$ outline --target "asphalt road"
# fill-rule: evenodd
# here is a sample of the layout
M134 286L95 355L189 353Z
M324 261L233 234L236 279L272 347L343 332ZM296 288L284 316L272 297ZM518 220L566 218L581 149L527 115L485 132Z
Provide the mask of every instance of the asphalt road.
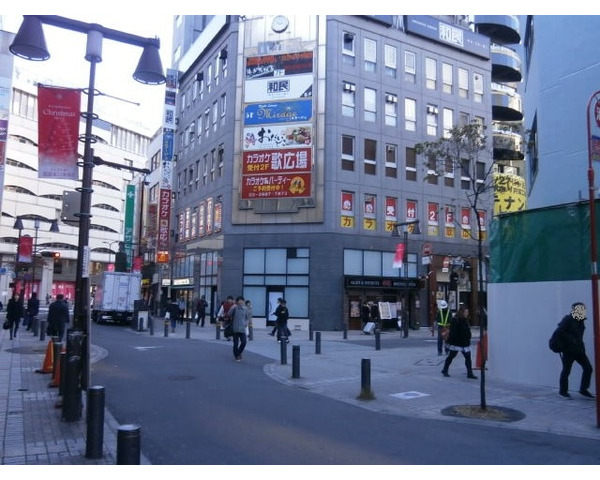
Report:
M230 342L209 342L192 339L165 338L161 335L139 335L124 326L108 325L93 325L92 342L108 350L108 356L92 366L92 384L105 386L106 406L119 424L140 424L142 453L153 464L182 465L435 465L598 464L598 441L453 422L425 420L377 413L275 382L263 373L263 367L274 360L247 352L240 363L233 361Z

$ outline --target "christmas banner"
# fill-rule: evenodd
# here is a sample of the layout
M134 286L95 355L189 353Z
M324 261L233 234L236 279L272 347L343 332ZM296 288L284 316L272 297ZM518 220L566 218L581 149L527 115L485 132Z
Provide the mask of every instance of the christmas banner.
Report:
M27 235L19 237L18 252L18 262L23 263L32 263L33 242L33 238Z
M39 159L38 178L67 179L78 180L78 159L77 154L80 118L80 90L38 85L38 155Z

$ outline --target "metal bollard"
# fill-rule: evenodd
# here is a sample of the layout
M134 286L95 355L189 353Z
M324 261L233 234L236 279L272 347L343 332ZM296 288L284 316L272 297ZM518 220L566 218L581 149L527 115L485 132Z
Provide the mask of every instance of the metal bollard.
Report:
M165 320L164 325L164 337L168 337L169 331L169 325L170 321L169 320Z
M40 324L39 340L42 341L44 341L46 336L46 328L47 323L46 320L42 320Z
M359 399L368 400L375 398L371 389L371 370L370 359L361 359L361 391L358 397Z
M187 321L186 322L186 339L190 339L191 328L191 324L189 320Z
M58 388L59 388L59 392L58 393L60 397L64 396L66 379L66 360L67 356L66 352L61 352L60 355L60 372L63 372L60 376Z
M53 362L53 367L51 381L49 386L54 387L58 386L55 380L59 374L60 364L59 360L63 345L59 337L52 337L53 357L54 361Z
M309 341L313 341L313 333L312 322L309 322Z
M140 432L141 428L138 425L130 424L128 425L121 425L118 430L117 443L117 465L140 465Z
M377 330L375 332L375 349L380 351L381 347L380 332L381 331Z
M151 316L149 316L148 319L149 331L151 336L155 335L154 334L154 318Z
M65 394L63 399L62 420L68 422L73 422L79 420L81 416L82 405L81 396L81 390L79 387L79 380L81 375L82 365L82 358L77 355L72 355L67 357L66 364Z
M102 458L103 448L104 418L105 398L104 387L100 386L91 386L87 392L87 408L86 421L87 425L86 448L86 452L85 457L92 459Z
M281 339L280 344L280 362L283 366L287 364L287 342Z
M300 378L300 346L296 345L294 345L292 349L292 378Z
M253 336L253 327L254 326L250 325L248 327L248 340L251 341L254 339Z
M321 332L316 332L315 351L316 354L321 354Z
M220 328L220 324L218 322L216 325L216 340L220 340L220 332L221 332Z
M348 327L346 323L344 323L343 332L343 338L345 341L348 337Z
M37 316L34 316L31 321L32 321L31 329L32 331L33 337L38 336L39 320Z

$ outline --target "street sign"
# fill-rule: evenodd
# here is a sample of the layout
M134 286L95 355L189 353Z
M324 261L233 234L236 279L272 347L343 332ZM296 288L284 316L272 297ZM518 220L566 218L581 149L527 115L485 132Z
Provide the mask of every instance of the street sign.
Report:
M423 256L428 256L432 255L432 247L431 243L427 242L423 244L422 251Z

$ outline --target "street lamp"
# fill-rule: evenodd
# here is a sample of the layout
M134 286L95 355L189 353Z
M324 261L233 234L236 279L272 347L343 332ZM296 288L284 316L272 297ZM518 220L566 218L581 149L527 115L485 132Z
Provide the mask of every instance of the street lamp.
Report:
M402 228L404 246L403 259L404 285L403 283L404 293L404 297L402 307L403 319L402 323L403 329L403 338L408 338L409 334L409 295L408 272L408 235L409 231L414 234L420 234L419 223L419 219L394 224L393 236L400 236L400 232Z
M84 347L81 353L83 361L81 387L86 390L89 385L90 310L89 265L90 254L89 238L91 211L92 175L94 165L92 144L98 140L92 133L93 121L98 117L94 113L94 96L98 93L95 88L96 64L102 61L102 42L104 38L131 45L142 47L143 51L132 78L144 84L161 84L166 82L159 54L160 40L156 38L146 38L107 28L95 23L87 23L59 16L49 15L26 15L9 49L15 55L29 60L42 61L50 58L43 32L42 23L73 31L86 34L87 40L85 59L90 63L89 82L88 89L83 91L88 95L86 112L81 114L85 119L85 133L83 137L84 149L82 169L80 213L76 214L79 218L79 229L75 297L73 321L73 330L81 332L84 337Z

